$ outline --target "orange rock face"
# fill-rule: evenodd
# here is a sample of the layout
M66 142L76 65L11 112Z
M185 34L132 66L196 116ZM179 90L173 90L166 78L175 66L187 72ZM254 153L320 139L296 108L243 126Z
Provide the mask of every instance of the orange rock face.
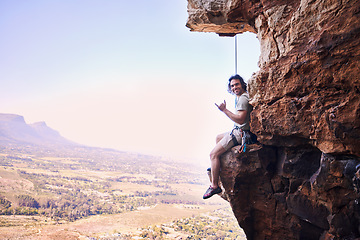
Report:
M260 42L261 50L261 55L259 60L260 70L249 82L249 91L255 111L253 110L252 129L264 144L278 145L279 137L285 137L297 138L301 142L306 142L315 146L325 153L342 153L360 155L360 49L360 2L352 0L342 1L256 1L224 0L188 0L189 15L187 26L194 31L209 31L224 35L229 35L249 31L255 32Z
M236 0L188 0L188 10L189 16L187 25L192 31L215 32L224 36L231 36L248 31L256 33L260 42L261 54L259 61L260 70L249 80L249 91L254 109L252 113L251 128L257 135L262 147L249 153L237 156L230 152L224 155L222 162L221 180L225 189L224 198L230 201L240 225L245 231L249 239L360 239L360 197L359 193L360 181L360 7L360 1L350 0L339 1L331 0L298 0L286 1L282 0L262 1Z

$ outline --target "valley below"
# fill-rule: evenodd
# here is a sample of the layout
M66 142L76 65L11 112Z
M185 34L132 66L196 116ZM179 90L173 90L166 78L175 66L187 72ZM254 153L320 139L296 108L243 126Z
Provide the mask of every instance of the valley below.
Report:
M0 155L0 239L246 239L234 216L228 203L217 196L205 202L201 196L209 183L204 169L195 165L180 163L157 157L108 149L79 146L63 146L55 149L42 146L26 145L2 145Z

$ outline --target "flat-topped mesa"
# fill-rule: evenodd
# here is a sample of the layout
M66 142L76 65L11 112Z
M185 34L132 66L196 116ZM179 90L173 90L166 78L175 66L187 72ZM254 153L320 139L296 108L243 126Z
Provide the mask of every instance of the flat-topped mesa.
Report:
M222 169L220 176L225 191L224 198L229 200L240 225L246 232L248 239L353 239L360 238L360 70L360 1L349 0L339 1L307 0L262 0L258 1L242 0L188 0L188 9L189 17L186 25L192 31L217 33L221 36L231 36L248 31L256 34L260 44L259 71L248 80L248 89L254 109L251 116L251 130L256 133L260 142L264 146L255 150L249 145L249 153L234 155L233 150L225 154L221 159Z

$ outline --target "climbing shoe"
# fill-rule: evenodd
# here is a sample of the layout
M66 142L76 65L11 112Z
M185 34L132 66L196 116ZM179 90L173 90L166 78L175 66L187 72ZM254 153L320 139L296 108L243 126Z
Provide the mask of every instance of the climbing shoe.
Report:
M218 194L222 192L222 189L219 187L215 189L210 186L207 190L203 196L203 199L206 199L211 197L216 194Z

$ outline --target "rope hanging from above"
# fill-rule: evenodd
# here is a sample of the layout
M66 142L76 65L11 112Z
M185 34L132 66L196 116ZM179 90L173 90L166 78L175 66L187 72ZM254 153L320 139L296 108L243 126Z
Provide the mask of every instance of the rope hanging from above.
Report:
M235 38L235 74L237 74L237 36L236 34L234 40Z

